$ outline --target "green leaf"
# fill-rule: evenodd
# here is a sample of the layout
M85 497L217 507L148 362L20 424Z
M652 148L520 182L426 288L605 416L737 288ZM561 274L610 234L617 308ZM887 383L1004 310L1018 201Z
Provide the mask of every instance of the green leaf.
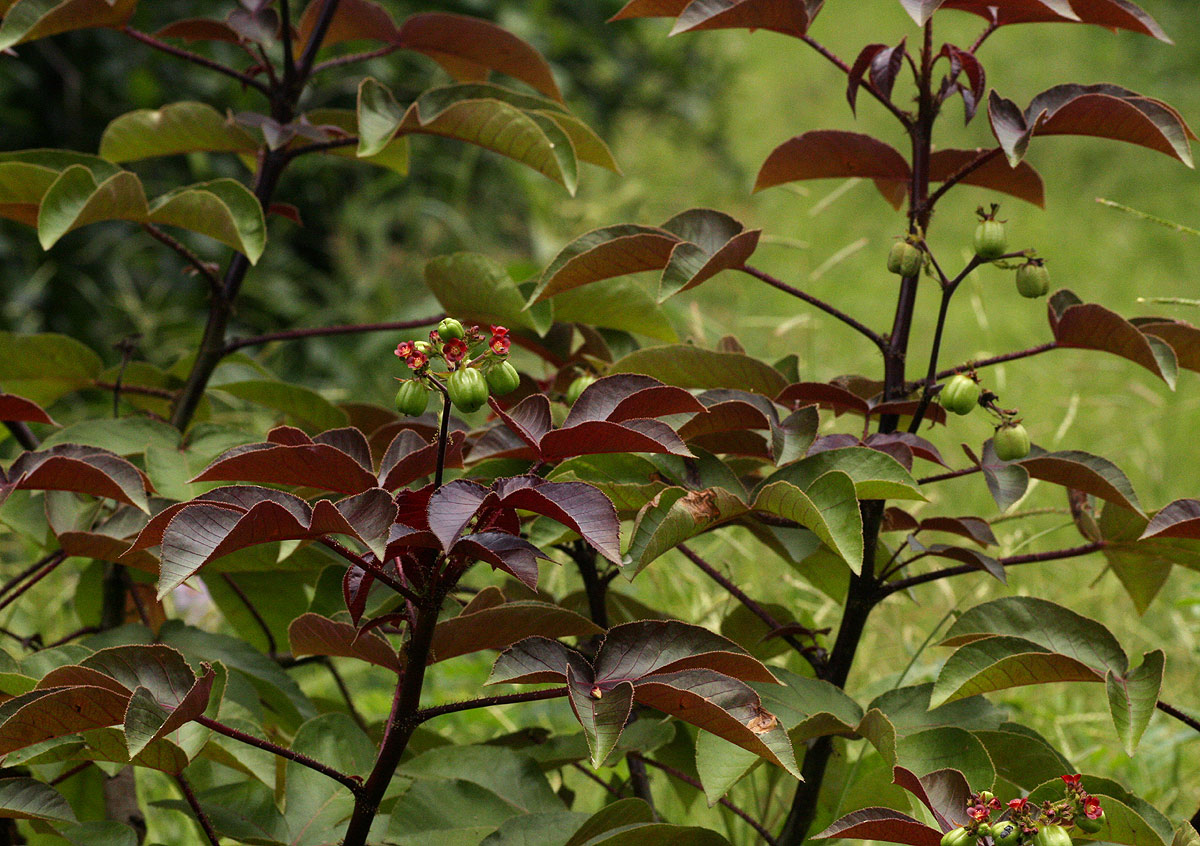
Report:
M403 119L405 110L397 103L390 89L372 77L365 77L359 85L357 102L358 140L357 157L366 158L376 155L384 150L391 140Z
M667 487L666 483L659 481L657 466L639 455L614 453L584 456L560 462L546 477L553 481L582 481L592 485L607 495L619 512L632 515Z
M563 810L563 805L532 758L518 750L498 745L448 745L424 752L408 760L401 766L399 773L419 780L466 781L487 789L516 809L529 813L545 813Z
M285 413L312 431L325 431L346 426L348 418L345 412L338 408L312 389L276 380L247 380L214 386L211 390L227 393L250 402Z
M286 766L287 790L287 804L284 816L290 831L289 845L294 846L322 846L339 840L345 828L345 823L354 807L354 798L343 786L324 775L289 760ZM314 717L301 726L291 745L292 750L306 755L342 772L365 776L370 770L376 754L375 746L349 716L337 712Z
M1171 846L1200 846L1200 835L1190 822L1184 821L1176 831L1171 842Z
M921 776L943 769L955 769L963 773L970 785L977 791L992 787L995 777L995 770L987 750L978 738L964 729L951 726L944 726L898 737L896 745L896 763Z
M396 802L391 813L388 828L387 842L413 846L474 846L508 819L524 813L521 809L509 803L493 792L470 781L458 779L432 781L421 779L414 782Z
M150 213L144 190L137 176L127 171L122 171L102 181L98 180L88 168L82 165L73 165L62 172L44 195L39 211L37 224L39 243L47 250L66 234L78 228L97 222L117 219L145 223Z
M77 825L58 829L59 833L73 846L138 846L139 840L134 830L125 824L109 820L100 821L90 820Z
M1164 846L1173 839L1172 825L1161 813L1146 801L1130 793L1114 781L1098 776L1083 774L1081 786L1091 794L1100 797L1105 813L1104 825L1100 831L1087 837L1103 842L1121 844L1125 846ZM1062 799L1062 782L1056 778L1032 790L1028 798L1032 806L1047 800Z
M119 28L128 22L139 0L55 0L17 0L8 9L0 26L0 52L18 44L74 30L93 28Z
M592 767L597 768L602 765L618 742L631 711L634 693L632 684L623 682L605 691L593 686L590 680L576 677L574 668L567 667L567 678L570 704L587 738Z
M860 499L893 499L926 500L912 475L898 461L888 454L865 447L846 447L817 453L780 469L768 476L760 486L760 490L776 482L787 482L805 491L818 479L831 471L841 471L853 480L856 496Z
M862 521L854 481L846 473L835 470L821 475L804 491L789 482L779 481L764 486L758 493L751 507L796 522L812 531L845 561L856 574L861 572L864 546Z
M1004 723L996 731L974 731L975 736L982 742L995 766L998 777L1006 780L1025 790L1030 790L1045 781L1058 778L1061 774L1077 772L1076 768L1044 739L1031 730L1011 723Z
M293 842L288 826L275 804L273 791L258 781L246 781L239 783L225 785L197 793L197 800L218 833L242 843L261 844L289 844ZM153 804L178 810L194 818L194 811L186 801L170 800Z
M483 840L479 846L563 846L577 827L588 819L588 815L580 812L559 811L554 813L527 814L511 818L502 823L498 829Z
M525 311L525 298L514 281L503 267L487 256L475 253L460 252L432 260L425 265L425 282L446 312L468 322L476 322L482 325L497 324L513 329L524 328L543 334L549 327L549 320L543 321L532 311Z
M941 668L931 699L939 704L969 696L1026 685L1067 681L1098 682L1103 678L1096 670L1075 658L1054 652L1039 644L1019 637L995 636L972 641L956 650Z
M1175 564L1200 570L1200 542L1182 538L1141 538L1149 523L1147 518L1112 503L1105 503L1097 525L1105 544L1102 552L1113 571L1133 601L1139 614L1143 614L1166 582Z
M159 109L142 109L127 113L111 121L101 137L99 154L110 162L123 162L198 151L221 152L253 152L259 146L252 136L208 104L190 101L167 104Z
M598 838L589 842L587 846L729 846L729 841L710 829L655 823L623 829L611 835Z
M560 294L553 299L555 319L560 322L576 322L642 334L670 343L677 341L678 336L660 305L635 280L620 278L600 282Z
M578 828L564 846L585 846L602 834L609 831L625 829L633 826L653 822L654 811L643 800L630 798L618 800L596 812Z
M677 387L706 389L727 388L749 391L774 397L788 385L783 375L765 363L744 354L708 350L685 344L644 348L622 358L609 367L609 374L628 373L640 373Z
M709 529L744 515L750 510L737 496L720 487L703 491L688 491L682 488L668 488L651 500L638 514L626 553L627 560L634 565L629 574L630 579L660 556L681 543Z
M322 152L321 155L330 155L354 161L361 161L381 167L403 176L409 173L409 145L406 137L395 137L378 153L368 158L360 159L356 147L350 146L333 148ZM357 136L359 131L356 112L352 110L336 109L317 109L306 113L309 122L315 125L336 127L348 136ZM298 140L292 143L298 146L309 142Z
M89 385L102 368L101 359L89 348L68 336L53 334L20 335L0 331L0 384L7 390L45 405L72 391Z
M137 417L85 420L58 430L43 440L41 447L45 448L59 444L76 444L104 449L126 457L143 454L149 446L155 446L168 449L178 449L180 442L180 434L177 430L165 423L148 418Z
M73 809L64 797L48 785L30 778L0 778L0 816L12 819L32 819L59 822L75 822L76 818Z
M1142 664L1126 673L1123 679L1110 669L1106 675L1106 686L1114 725L1127 753L1132 756L1155 711L1163 674L1165 656L1161 648L1144 654Z
M254 194L235 179L217 179L212 181L181 187L156 199L149 207L149 223L176 226L208 236L245 255L252 264L256 263L264 250L267 236L263 209Z

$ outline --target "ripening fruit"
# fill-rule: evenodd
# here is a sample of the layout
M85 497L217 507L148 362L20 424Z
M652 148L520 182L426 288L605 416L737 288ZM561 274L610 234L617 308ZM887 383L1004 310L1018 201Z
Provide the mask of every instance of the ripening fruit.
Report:
M461 339L465 337L465 330L461 322L452 318L445 318L438 324L437 329L438 335L443 341L453 339Z
M568 405L573 405L586 388L596 381L596 377L590 374L586 374L578 377L570 384L566 392L565 398Z
M405 380L398 391L395 400L396 409L401 413L410 416L418 416L424 413L427 407L430 392L420 380Z
M491 393L498 396L508 394L518 387L520 380L519 372L507 361L502 361L492 366L487 372L486 380Z
M980 838L990 837L993 832L992 826L986 822L981 822L977 828L977 836Z
M891 246L887 261L887 269L892 273L907 277L914 276L921 268L923 255L920 249L907 241L898 241Z
M970 377L963 374L956 374L943 388L939 396L942 406L947 410L960 415L967 415L977 406L981 393L981 389L978 383Z
M1031 444L1029 436L1024 426L1019 423L1004 423L996 430L993 440L993 448L998 459L1005 461L1019 460L1029 455Z
M993 218L986 218L977 225L974 236L974 247L976 255L983 260L990 261L998 258L1007 251L1007 239L1004 224Z
M484 376L477 368L469 367L454 371L447 379L447 388L452 404L463 413L470 413L476 411L485 404L489 395L488 385Z
M1064 827L1057 825L1047 825L1041 827L1033 842L1035 846L1071 846L1071 840L1070 835Z
M1050 286L1049 273L1041 260L1034 259L1016 269L1016 286L1019 293L1023 296L1029 298L1037 298L1047 294Z
M1021 828L1011 822L1006 821L993 826L991 835L995 846L1018 846L1022 836Z
M1075 817L1074 824L1082 831L1086 833L1093 834L1097 833L1103 828L1105 821L1105 816L1103 810L1097 819L1091 819L1083 814L1079 814Z
M964 827L960 826L944 834L941 840L941 846L974 846L975 837L967 832Z

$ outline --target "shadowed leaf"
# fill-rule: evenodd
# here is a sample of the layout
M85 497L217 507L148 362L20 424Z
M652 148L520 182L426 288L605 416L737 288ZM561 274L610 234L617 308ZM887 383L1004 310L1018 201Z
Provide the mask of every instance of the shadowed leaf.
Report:
M5 703L3 714L4 720L0 727L0 754L6 754L49 739L77 733L88 729L123 724L129 695L118 694L105 688L81 686L33 692Z
M277 429L268 434L268 442L236 447L220 456L190 482L223 481L236 481L308 487L350 494L357 494L376 486L376 478L371 471L369 453L365 439L357 430L340 430L346 433L355 432L355 442L361 440L361 449L351 454L330 443L315 442L299 430L288 430L299 436L288 443L279 442L275 436Z
M1122 471L1106 459L1085 452L1074 450L1046 452L1034 446L1029 457L1019 461L1020 465L1032 477L1071 489L1080 490L1139 514L1143 513L1136 495L1128 479Z
M398 672L401 666L395 650L382 636L375 632L362 633L352 624L332 620L313 613L306 613L294 620L288 628L289 640L294 655L324 655L356 658Z
M764 486L758 493L751 507L796 522L812 531L856 573L861 571L863 560L863 526L853 480L846 473L834 470L819 476L805 491L786 481L778 481Z
M593 683L590 676L579 677L573 667L568 667L566 675L571 707L584 732L587 739L593 767L600 767L619 740L632 707L634 689L631 683L624 681L602 689Z
M565 637L602 634L603 630L586 618L552 604L532 601L506 601L497 588L489 587L476 596L459 616L440 622L435 630L433 644L434 661L440 661L488 649L502 650L528 637L537 636L553 639Z
M52 787L34 779L28 778L0 778L0 817L17 820L42 820L54 822L76 822L75 813L68 801Z
M74 30L94 28L120 28L128 22L139 0L53 0L17 0L6 9L0 28L0 50L5 50L18 44Z
M158 109L143 109L127 113L109 123L101 138L99 152L102 157L114 163L199 151L222 152L254 152L258 145L254 138L224 115L205 103L186 101L169 104Z
M608 632L596 658L596 682L606 684L624 680L634 681L655 674L692 669L705 669L748 681L775 683L776 679L763 664L730 640L700 627L676 621L641 621L615 626Z
M1115 728L1127 753L1132 756L1154 713L1162 681L1165 657L1161 648L1144 654L1142 664L1126 673L1123 678L1109 670L1105 678L1109 702Z

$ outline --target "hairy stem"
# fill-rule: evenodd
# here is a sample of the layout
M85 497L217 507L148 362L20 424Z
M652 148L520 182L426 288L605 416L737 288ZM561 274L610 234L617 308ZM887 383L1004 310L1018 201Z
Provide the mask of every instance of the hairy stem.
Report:
M379 581L410 601L419 602L421 598L407 587L395 579L378 565L363 556L361 556L329 537L320 538L320 543L338 554L351 564L369 573Z
M1058 348L1057 341L1051 341L1040 345L988 358L971 361L937 373L935 378L942 379L959 373L1038 355Z
M192 809L211 846L219 846L219 837L213 827L211 822L196 797L189 783L181 773L176 776L176 780L187 802Z

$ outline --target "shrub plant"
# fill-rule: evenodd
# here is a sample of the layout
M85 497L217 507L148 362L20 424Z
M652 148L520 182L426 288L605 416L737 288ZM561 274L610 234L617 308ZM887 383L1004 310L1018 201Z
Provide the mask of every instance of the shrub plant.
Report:
M321 155L407 170L409 135L442 136L503 154L574 191L581 162L615 167L604 143L564 107L551 69L532 47L487 21L429 10L398 22L371 0L240 0L224 18L185 18L145 32L136 0L17 0L0 4L0 50L81 28L108 28L259 94L259 109L223 113L219 104L180 102L116 117L95 153L34 149L0 154L0 216L34 227L47 250L75 228L123 220L170 250L211 298L198 346L176 361L141 361L128 345L115 368L70 337L2 335L0 414L12 438L0 485L12 577L0 588L0 608L15 608L0 676L0 808L10 842L125 844L169 836L168 815L189 816L188 842L278 844L794 844L831 837L932 846L1062 846L1073 837L1136 846L1191 846L1198 836L1104 774L1078 774L1053 743L988 701L987 694L1028 684L1071 682L1105 684L1116 737L1132 755L1156 708L1197 730L1197 720L1160 698L1164 650L1131 661L1112 631L1046 597L1007 595L961 612L940 640L950 652L934 682L894 686L865 703L846 685L874 608L948 577L1007 579L1011 568L1102 553L1142 610L1175 566L1200 567L1200 500L1147 510L1113 462L1081 450L1049 451L1029 442L1016 392L989 385L989 366L1066 349L1116 354L1169 383L1200 360L1200 329L1156 316L1130 320L1064 289L1048 297L1049 342L947 368L940 355L952 298L972 272L993 262L1012 270L1019 296L1046 295L1050 276L1032 247L1010 243L998 205L988 202L961 269L936 235L934 212L948 192L970 185L1040 206L1044 183L1024 155L1035 136L1074 133L1130 142L1190 162L1190 128L1170 105L1114 85L1056 84L1023 107L988 87L980 48L1009 24L1090 24L1166 38L1148 14L1125 0L901 0L920 36L840 59L810 34L822 0L631 0L615 17L674 17L676 31L765 28L803 42L844 73L850 108L865 94L893 117L910 144L905 153L869 134L814 129L781 143L759 170L757 190L805 179L867 177L905 218L874 279L895 303L890 328L879 329L753 265L760 232L715 209L687 209L659 225L617 224L580 235L534 278L517 279L485 255L461 253L432 260L425 277L446 313L385 324L290 329L231 339L228 325L273 217L303 219L278 196L281 177L297 158ZM642 341L665 333L661 302L736 274L790 294L880 353L882 373L820 381L825 362L761 361L729 337L715 347ZM282 379L243 351L269 342L357 332L396 332L396 411L374 401L334 405L297 378ZM1064 490L1081 544L1002 557L988 516L962 514L940 490L962 477L984 482L1002 513L1036 480ZM708 554L710 534L740 533L755 547L757 566L796 575L840 605L836 631L820 628L793 607L749 596ZM714 632L613 585L650 567L692 566L740 604ZM353 110L307 107L320 80L403 49L435 60L454 82L408 97L363 76ZM122 165L199 151L240 158L252 175L181 186L147 199L154 174ZM440 727L459 714L510 705L537 710L535 723L474 744ZM983 149L934 148L934 127L956 97L970 122L983 106L996 143ZM491 674L467 700L440 699L438 678L484 652ZM983 22L972 44L939 44L934 21L967 12ZM962 414L990 419L996 436L947 459ZM920 286L939 294L929 349L911 342ZM72 586L73 629L38 612L50 585ZM703 794L720 816L663 818L667 788L685 810ZM186 617L202 584L222 618L200 627ZM552 590L538 590L541 560L561 565ZM865 767L839 765L836 751L870 751ZM622 277L641 271L657 275L653 294Z

